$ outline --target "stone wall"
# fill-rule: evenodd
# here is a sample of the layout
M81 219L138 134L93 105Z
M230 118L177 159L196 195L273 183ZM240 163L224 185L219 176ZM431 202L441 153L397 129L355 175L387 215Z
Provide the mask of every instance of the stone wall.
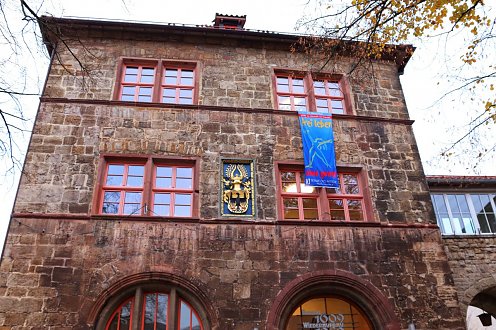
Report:
M13 222L0 272L0 325L6 327L29 328L86 329L89 312L98 297L111 285L131 274L156 271L180 274L204 292L218 317L213 323L219 330L265 328L265 321L276 296L284 286L300 275L319 270L338 270L354 274L378 288L393 306L403 329L412 318L418 329L462 329L455 289L446 275L449 271L439 237L435 232L429 233L422 229L374 228L346 228L319 226L296 226L228 223L222 224L178 223L94 220L19 219Z
M92 213L91 207L101 154L122 154L195 156L200 158L200 200L201 218L208 219L218 218L220 181L219 172L221 157L235 157L256 159L256 174L257 218L261 220L275 220L281 217L276 212L276 181L274 169L276 161L302 161L302 147L297 115L293 113L270 111L255 112L196 109L183 109L132 107L109 105L92 105L72 103L42 103L35 127L14 212L75 213ZM351 118L334 120L336 155L338 165L353 165L361 167L367 176L373 209L373 220L392 223L430 223L434 220L431 214L430 198L426 187L418 153L410 126L405 124L385 121L355 120Z
M476 295L484 290L496 287L496 265L494 257L496 254L496 237L485 236L470 236L468 237L443 237L443 241L449 261L450 268L453 273L454 282L457 289L463 315L466 315L468 306ZM484 308L494 310L494 301Z
M289 44L286 50L268 49L258 49L267 45L246 44L236 47L235 40L228 46L216 44L204 44L204 40L183 40L179 38L176 42L166 41L160 43L147 41L111 40L90 39L80 41L91 53L84 52L79 43L75 45L77 55L85 60L91 73L89 78L84 76L82 70L71 55L62 53L59 58L65 62L63 66L54 60L43 96L74 99L112 100L119 61L118 59L129 58L196 61L199 75L199 104L217 106L248 108L262 108L271 109L275 108L273 77L275 69L310 71L344 74L350 70L350 59L343 58L340 62L333 61L322 68L324 61L319 61L305 54L288 52ZM359 74L355 73L355 79L348 79L353 107L353 112L360 115L388 118L409 118L395 63L377 62L374 66L374 73L366 72ZM76 75L68 76L67 69L71 70ZM200 44L188 43L196 41Z
M80 39L95 57L89 59L92 76L83 78L83 73L70 56L61 54L65 67L76 74L72 77L56 62L52 65L30 145L0 270L0 328L88 329L88 313L105 290L126 276L141 272L171 272L182 275L204 292L216 314L215 330L264 328L268 310L285 285L299 276L321 270L337 270L362 278L368 285L376 287L389 302L403 327L413 319L418 329L461 329L463 324L457 313L458 303L447 261L435 223L429 196L395 65L378 62L369 80L349 82L354 114L369 117L334 116L337 165L359 167L367 178L372 218L369 223L353 227L348 224L283 224L277 211L275 162L302 161L301 140L296 113L274 110L273 68L303 70L321 68L306 55L284 51L268 44L244 42L232 43L175 36L176 40L156 42L128 39ZM98 216L93 208L102 158L108 154L127 155L197 157L199 164L199 218L181 222L167 219ZM130 57L198 61L200 104L191 107L112 101L119 58ZM257 217L251 221L219 220L220 157L255 159ZM337 73L346 72L350 60L344 59L323 69ZM73 50L83 57L89 55L76 43Z

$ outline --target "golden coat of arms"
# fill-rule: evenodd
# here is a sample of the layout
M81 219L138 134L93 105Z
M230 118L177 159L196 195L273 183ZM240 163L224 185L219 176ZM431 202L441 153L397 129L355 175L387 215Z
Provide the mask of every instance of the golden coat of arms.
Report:
M250 200L252 197L252 181L246 168L246 164L226 164L224 172L222 200L232 214L243 214L247 212L250 206Z

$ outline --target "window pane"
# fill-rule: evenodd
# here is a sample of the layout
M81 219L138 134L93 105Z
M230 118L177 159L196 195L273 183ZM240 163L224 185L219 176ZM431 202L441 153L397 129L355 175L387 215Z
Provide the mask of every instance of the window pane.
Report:
M164 177L172 177L172 168L170 167L159 166L161 167L156 167L156 170L157 176Z
M318 107L322 107L327 108L328 106L327 99L316 99L317 108Z
M130 328L130 324L131 306L131 302L130 300L127 304L122 307L120 319L120 326L119 330L126 330Z
M315 94L318 95L326 95L326 93L325 88L316 88L318 87L314 88Z
M284 212L284 219L299 219L299 214L298 209L285 209Z
M343 200L339 199L330 199L329 202L329 208L332 210L340 209L344 209L344 207Z
M282 110L291 110L290 98L288 97L279 96L278 99L279 109Z
M120 200L120 192L118 191L106 191L104 194L104 202L119 202Z
M360 194L357 176L349 174L344 174L343 177L345 192L345 194Z
M447 213L447 211L443 196L444 195L432 195L432 197L434 204L436 210L441 213Z
M192 98L193 96L193 91L190 89L180 89L179 92L180 97L185 98Z
M468 204L464 195L456 195L456 198L461 212L467 213L470 212L468 206Z
M122 101L134 101L134 95L122 95L121 98Z
M123 165L109 165L108 168L108 174L118 175L122 175L124 174L124 170L125 166Z
M496 219L495 214L488 214L487 216L489 225L492 233L496 233Z
M122 186L123 176L112 175L108 175L107 177L106 184L108 186Z
M192 179L189 179L180 178L176 179L176 188L184 189L188 189L192 188Z
M153 211L153 215L162 216L170 216L170 206L168 205L154 205Z
M139 187L143 186L143 177L128 176L127 182L127 186L132 187Z
M345 217L344 210L331 210L331 220L345 220Z
M141 192L126 192L125 195L125 203L141 203Z
M186 77L193 78L193 70L184 70L183 68L181 76L184 78Z
M140 165L130 165L128 169L128 173L129 175L138 176L143 176L144 174L144 166Z
M331 100L331 105L333 109L333 111L335 110L344 109L342 100Z
M163 91L163 96L165 97L174 98L175 100L176 90L175 88L174 88L164 88Z
M168 303L168 296L165 294L158 294L158 304L157 308L156 325L156 330L166 330L167 313Z
M308 198L304 198L303 201L303 208L317 208L317 200L312 198L313 199Z
M182 79L181 77L181 85L188 86L193 86L194 84L194 79L192 78L187 78L183 77Z
M173 85L177 85L177 80L178 70L176 69L166 69L165 80L165 84Z
M316 209L304 209L304 219L307 220L314 220L318 219L318 210Z
M107 329L108 330L118 330L118 314L116 313L112 319L111 323L110 324Z
M454 234L454 231L451 224L449 217L445 216L447 217L442 217L440 222L442 230L444 234L450 235Z
M187 178L192 178L193 171L192 168L186 168L178 167L176 176L178 177Z
M191 194L176 194L175 197L175 204L178 205L191 205Z
M363 219L363 214L361 210L350 210L349 213L350 221L362 221Z
M144 329L147 330L154 330L155 311L156 301L156 294L147 294L145 297L145 312L143 316L144 318Z
M316 80L314 80L314 87L317 88L325 88L325 86L324 81Z
M195 330L199 330L201 329L199 320L198 319L194 312L192 315L192 328L190 329Z
M329 83L328 87L329 89L330 95L333 96L337 97L341 97L343 96L338 83Z
M179 104L193 104L193 102L192 98L179 98Z
M125 72L126 74L130 74L137 75L138 71L138 67L126 67L126 71Z
M287 77L277 77L277 91L280 92L289 92L289 81Z
M142 69L141 78L141 83L153 83L154 79L154 68L144 68Z
M125 204L124 207L123 214L130 215L139 215L140 213L140 205L138 204Z
M118 212L119 204L113 203L108 203L104 202L103 204L102 211L103 214L117 214Z
M170 204L170 193L156 193L154 196L154 204Z
M165 103L176 103L175 98L174 96L174 98L168 97L163 97L162 102Z
M156 178L156 187L159 188L171 188L172 186L172 179L170 178Z
M479 223L481 233L489 233L491 232L488 224L487 219L485 214L479 214L481 213L477 214L477 218Z
M143 96L139 95L138 97L138 101L141 102L151 102L151 96L146 96L148 95Z
M189 330L191 325L190 321L191 311L191 310L188 305L181 301L180 314L180 327L178 327L182 330L185 329Z
M175 205L174 210L174 216L186 217L190 217L191 215L191 206Z

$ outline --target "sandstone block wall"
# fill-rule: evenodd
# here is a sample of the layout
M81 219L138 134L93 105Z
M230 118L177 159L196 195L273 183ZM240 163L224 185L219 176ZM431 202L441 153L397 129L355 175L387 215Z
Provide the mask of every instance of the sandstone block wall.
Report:
M412 318L418 329L464 329L460 320L455 289L446 275L449 271L438 235L425 235L425 230L384 228L344 228L320 226L280 226L257 224L246 225L150 222L90 220L20 219L11 229L6 252L0 270L0 325L22 329L48 328L67 329L88 329L88 314L99 295L111 285L128 275L142 272L161 271L179 274L196 285L206 294L218 317L215 323L218 330L265 328L267 315L278 293L291 281L300 275L319 270L339 270L355 274L375 286L389 299L404 328Z
M86 39L83 44L97 57L91 59L92 77L83 81L80 70L70 56L62 55L66 68L75 72L77 76L69 76L57 62L52 66L29 149L0 270L0 327L24 329L48 328L87 329L89 311L106 288L132 273L155 271L179 273L206 293L217 315L217 330L264 328L267 313L275 298L288 282L308 272L325 269L345 271L360 277L378 288L389 301L404 328L414 318L418 329L461 329L463 324L457 313L457 297L437 229L428 226L435 222L428 192L395 66L378 62L371 84L349 81L354 114L370 117L338 116L334 119L337 165L359 166L368 180L373 219L371 227L283 225L276 208L275 162L302 161L301 140L296 114L274 111L272 76L274 68L308 70L320 67L305 55L283 51L271 46L241 42L229 46L196 39L180 39L157 42L130 39ZM199 160L199 202L200 218L185 222L142 220L97 217L92 209L101 157L107 154L125 154L193 156ZM198 61L200 106L185 107L111 102L114 91L118 59L131 57ZM219 220L220 157L255 159L257 217L251 223ZM326 69L338 73L345 72L350 63L344 58L342 62ZM239 318L239 310L247 311L247 315Z
M476 295L485 290L496 286L496 265L495 261L496 249L496 238L488 236L479 236L475 237L444 237L443 241L449 261L450 268L453 273L453 277L461 304L461 309L464 316L466 313L466 309ZM486 308L493 308L491 302Z

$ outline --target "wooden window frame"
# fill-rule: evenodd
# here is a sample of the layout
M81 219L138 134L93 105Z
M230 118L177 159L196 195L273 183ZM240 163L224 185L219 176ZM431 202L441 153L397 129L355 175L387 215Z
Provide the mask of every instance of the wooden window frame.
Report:
M117 77L121 77L115 82L113 99L124 102L149 103L176 104L180 105L178 98L176 96L176 102L172 103L164 103L162 96L164 87L168 87L172 85L164 84L165 72L166 68L185 70L189 70L193 71L193 85L174 85L177 88L188 89L192 90L192 104L198 104L199 94L199 62L193 61L187 61L163 59L151 59L129 58L121 58L119 62L117 73ZM135 93L135 101L124 101L121 99L123 88L127 86L141 86L140 83L130 83L124 82L127 67L153 67L155 70L154 79L152 84L142 84L145 86L152 86L152 96L150 102L144 101L138 101Z
M317 99L340 100L343 102L343 113L338 113L338 115L352 115L353 111L351 99L351 94L349 85L345 76L341 74L331 74L331 73L299 71L295 70L280 69L276 68L273 72L272 78L273 92L275 102L277 110L282 110L279 105L279 96L290 96L288 95L302 96L306 96L307 108L307 112L317 112ZM292 94L287 92L278 92L277 77L298 78L302 78L304 82L305 93ZM338 83L343 97L339 97L330 95L316 95L314 87L314 82L318 80L325 80L323 81ZM291 110L284 110L287 111L295 111L292 101L291 103Z
M357 194L330 193L324 188L315 187L316 193L300 193L297 180L297 193L289 193L283 192L282 184L281 173L285 171L293 171L299 173L304 172L304 165L299 162L283 163L276 162L277 199L279 216L280 221L314 222L316 221L334 223L346 222L359 223L369 222L373 220L371 204L366 176L362 168L342 166L338 166L338 174L340 177L340 188L343 192L344 181L342 177L348 174L354 175L357 179L358 186L361 193ZM311 220L302 218L303 210L300 208L301 204L300 199L306 196L317 199L318 219ZM283 200L286 196L290 198L294 196L299 198L298 205L299 219L284 219L284 205ZM329 203L329 199L339 199L343 200L343 208L345 215L345 219L331 219ZM351 220L347 202L349 200L360 200L361 204L363 220Z
M199 199L199 159L195 157L172 157L164 156L160 157L156 156L126 155L128 156L107 154L100 157L100 164L99 171L95 188L96 193L93 203L93 210L92 214L101 216L116 217L146 217L151 216L159 218L197 218L199 213L198 205ZM127 191L128 187L108 187L106 183L109 165L118 165L134 165L138 164L144 166L143 186L139 188L142 193L140 212L135 214L123 214L120 212L117 214L107 214L102 212L105 191ZM153 213L154 194L157 190L158 192L167 191L173 193L178 193L191 194L191 207L189 216L174 216L173 212L166 216L158 215ZM164 166L178 168L192 168L192 185L191 189L157 188L155 187L156 167ZM119 211L124 207L119 202ZM130 187L131 191L135 191L137 187ZM173 211L173 206L169 209Z

